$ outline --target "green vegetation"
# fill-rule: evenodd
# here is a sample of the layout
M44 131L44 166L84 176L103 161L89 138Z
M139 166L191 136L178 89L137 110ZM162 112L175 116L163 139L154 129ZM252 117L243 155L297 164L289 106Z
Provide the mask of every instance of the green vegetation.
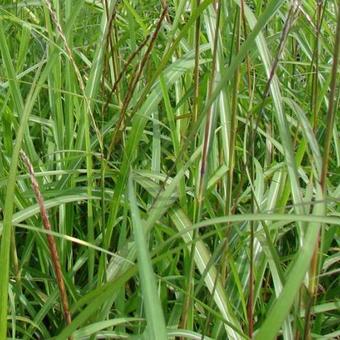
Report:
M47 0L1 0L0 12L0 339L208 339L327 339L340 337L340 192L339 91L340 1L228 0L81 0L69 1Z

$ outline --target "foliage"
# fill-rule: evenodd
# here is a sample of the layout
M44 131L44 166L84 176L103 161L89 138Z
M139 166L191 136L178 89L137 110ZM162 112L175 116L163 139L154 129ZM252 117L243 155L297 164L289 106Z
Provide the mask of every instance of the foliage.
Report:
M89 339L102 338L170 339L268 339L333 338L340 336L339 265L340 186L339 101L338 65L340 40L339 1L217 0L129 1L125 0L23 1L5 0L0 7L0 290L0 339ZM54 236L67 294L60 296L47 234ZM43 229L43 216L37 186L44 200L52 230ZM68 298L72 320L64 320L62 298ZM28 171L20 157L23 150L27 156L26 167L32 165L35 175Z

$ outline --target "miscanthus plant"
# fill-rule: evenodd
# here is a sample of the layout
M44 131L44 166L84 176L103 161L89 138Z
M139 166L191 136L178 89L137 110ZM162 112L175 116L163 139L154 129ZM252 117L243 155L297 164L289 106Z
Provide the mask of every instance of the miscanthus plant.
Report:
M340 223L339 64L340 28L339 1L293 0L168 0L155 1L133 0L17 1L1 0L0 12L0 339L107 339L124 338L147 339L327 339L340 337L340 265Z

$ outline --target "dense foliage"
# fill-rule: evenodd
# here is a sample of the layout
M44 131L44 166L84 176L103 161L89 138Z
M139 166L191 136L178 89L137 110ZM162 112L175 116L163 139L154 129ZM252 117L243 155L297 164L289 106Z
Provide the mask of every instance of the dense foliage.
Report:
M112 339L117 338L156 339L284 339L334 338L340 336L339 266L340 260L340 197L339 86L338 71L340 28L340 1L290 0L163 0L159 1L127 0L25 0L1 0L0 10L0 338L23 339Z

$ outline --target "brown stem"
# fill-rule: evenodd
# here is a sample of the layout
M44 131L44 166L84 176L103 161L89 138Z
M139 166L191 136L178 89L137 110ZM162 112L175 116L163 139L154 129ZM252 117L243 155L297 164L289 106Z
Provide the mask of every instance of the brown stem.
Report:
M155 30L151 37L149 46L138 67L138 69L134 77L131 78L128 88L127 94L124 100L118 121L116 125L116 128L111 141L107 155L107 160L109 159L112 151L119 139L121 134L125 127L125 120L126 112L130 103L133 94L139 80L142 74L142 72L148 60L155 43L156 39L161 28L161 25L169 8L165 7L159 19Z
M322 168L320 183L323 191L326 192L326 180L328 169L330 147L332 136L334 123L336 114L335 105L337 98L336 94L337 86L337 73L339 61L340 47L340 8L338 12L336 34L333 59L332 71L332 75L330 87L329 98L329 103L327 117L326 135L324 144L324 148Z
M210 147L211 141L211 137L212 119L213 121L212 112L212 104L207 112L206 121L204 135L203 147L200 171L199 189L198 196L198 200L199 206L202 202L204 197L205 182L206 172L207 166L208 154ZM213 47L213 55L211 75L208 91L208 98L210 98L212 94L215 78L217 58L218 40L218 34L220 23L221 3L219 1L214 4L219 7L216 9L217 15L215 33Z
M320 185L325 198L327 194L327 187L326 182L328 170L329 158L332 135L336 111L336 105L335 105L337 98L336 94L337 82L337 71L339 62L340 44L340 8L337 15L337 22L332 69L332 76L330 86L329 99L329 103L327 115L326 134L324 145L323 158L320 180ZM312 319L311 308L313 303L317 297L318 279L317 273L319 264L319 258L321 239L320 241L320 234L314 250L310 271L310 278L309 291L310 297L305 318L305 332L304 339L311 339L310 331L311 317Z
M120 82L127 70L133 60L136 56L147 43L149 39L150 35L147 35L145 39L143 41L134 52L130 55L128 59L124 65L123 69L119 74L116 79L112 87L109 95L103 109L103 112L106 112L108 107L110 103L110 100L113 94L117 89Z
M195 56L194 77L194 88L195 88L193 113L193 121L196 122L198 118L198 112L199 92L199 76L200 78L199 69L199 65L200 59L199 61L200 53L200 40L199 42L200 36L200 16L198 16L196 20L195 33ZM196 8L198 8L200 4L200 0L196 0Z
M47 236L48 243L51 256L52 263L56 277L61 299L61 301L64 313L64 317L67 324L71 324L72 321L70 312L69 310L67 294L65 286L59 257L57 249L55 240L52 234L48 233ZM48 216L43 197L40 190L39 185L35 176L34 170L32 165L27 155L21 150L20 153L22 159L29 173L32 187L38 204L40 209L40 213L41 215L44 228L48 231L52 231L51 225Z

